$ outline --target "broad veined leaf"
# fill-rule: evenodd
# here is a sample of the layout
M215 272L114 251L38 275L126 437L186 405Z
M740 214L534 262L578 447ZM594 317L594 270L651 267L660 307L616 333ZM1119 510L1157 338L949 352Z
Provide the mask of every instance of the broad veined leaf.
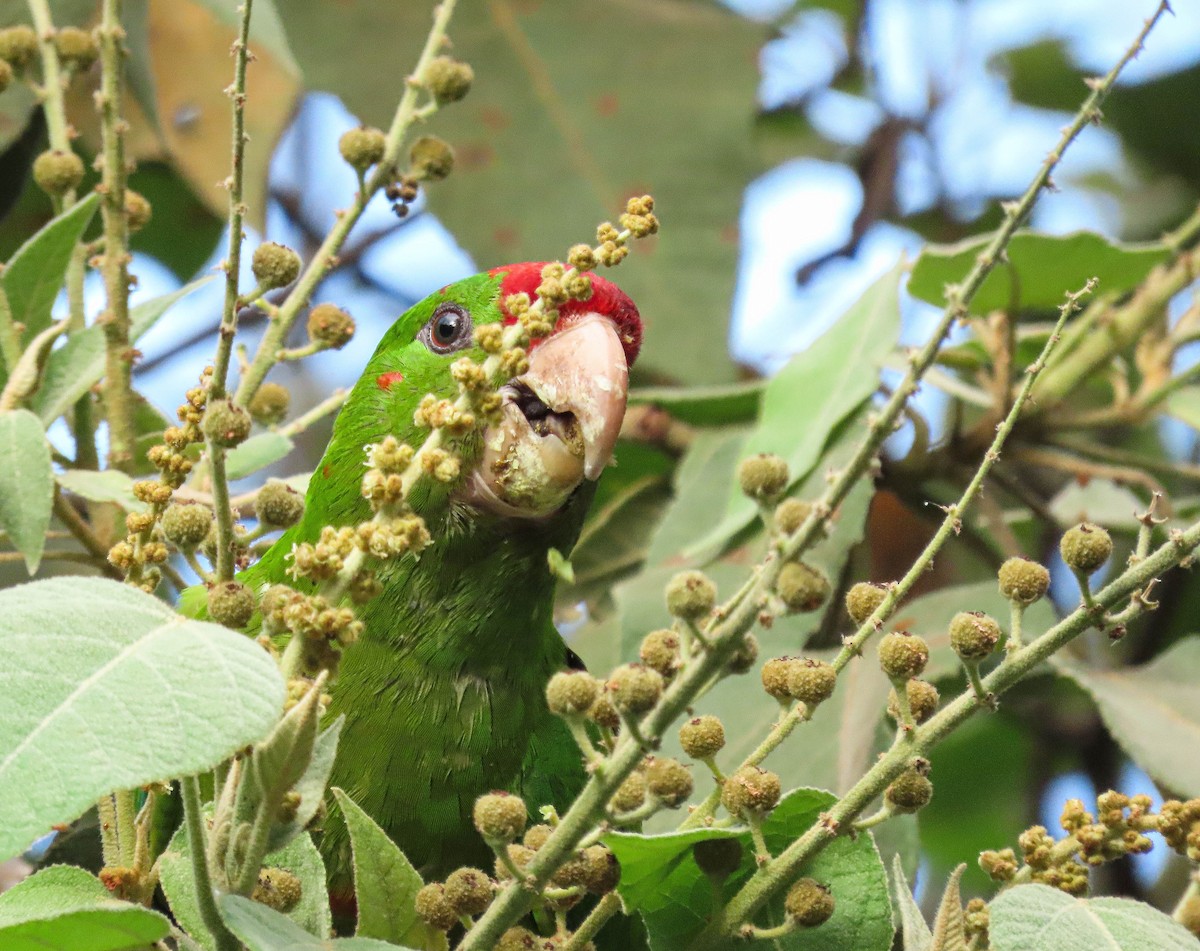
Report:
M290 438L279 432L269 431L256 434L228 452L226 456L226 470L227 478L232 481L244 478L284 458L292 449L294 444Z
M1113 530L1135 532L1139 525L1137 513L1146 511L1146 505L1132 491L1108 479L1092 478L1084 486L1074 480L1068 482L1050 501L1049 508L1059 526L1069 526L1085 521L1099 524Z
M54 481L49 447L41 424L36 416L27 410L19 409L0 413L0 526L7 534L9 541L24 557L27 570L31 575L37 571L44 551L45 534L49 526L53 501Z
M250 951L394 951L401 946L366 937L319 939L300 928L286 916L260 903L235 895L225 895L220 898L219 905L222 916L230 928Z
M890 880L893 908L903 940L902 951L931 951L933 935L915 900L899 855L893 858Z
M651 405L661 407L676 419L698 426L716 426L752 423L758 413L766 380L754 380L749 382L706 386L682 387L647 387L634 389L629 394L629 405Z
M272 851L281 848L302 832L317 813L324 799L325 789L332 770L344 717L340 716L317 736L305 771L291 789L300 796L300 803L292 820L284 825L272 827L268 846Z
M55 475L55 479L60 486L76 495L94 502L115 502L128 511L143 511L147 506L133 495L133 478L118 470L110 469L101 471L77 470L66 470Z

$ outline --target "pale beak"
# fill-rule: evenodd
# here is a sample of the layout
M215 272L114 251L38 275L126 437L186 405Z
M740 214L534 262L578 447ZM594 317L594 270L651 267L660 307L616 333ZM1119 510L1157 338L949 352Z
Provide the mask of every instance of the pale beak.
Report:
M560 507L584 478L595 481L611 460L625 411L628 388L628 368L623 347L613 324L604 316L593 313L580 316L542 342L531 352L528 372L503 388L503 420L485 432L483 457L465 490L469 501L503 514L529 517L547 515Z

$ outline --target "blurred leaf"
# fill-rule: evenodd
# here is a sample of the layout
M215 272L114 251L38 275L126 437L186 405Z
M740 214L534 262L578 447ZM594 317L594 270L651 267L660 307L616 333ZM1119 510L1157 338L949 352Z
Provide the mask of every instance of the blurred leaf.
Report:
M54 483L50 452L42 426L35 415L24 408L0 413L0 528L7 533L9 542L24 556L27 571L31 575L37 571L45 546L45 534L49 526L53 501Z
M300 76L300 69L292 54L281 18L274 0L255 0L252 10L250 39L252 43L260 45L294 76ZM222 22L235 31L240 29L241 15L240 0L198 0L199 3L214 13Z
M892 862L890 880L893 912L898 922L903 941L902 945L903 951L930 951L933 940L933 935L916 902L899 856L896 856Z
M120 21L126 33L126 47L128 54L126 69L128 88L141 110L155 136L162 138L162 126L155 96L154 79L151 64L151 41L149 25L150 0L126 0Z
M1200 948L1200 942L1180 924L1148 904L1124 898L1102 897L1087 899L1075 898L1046 885L1029 884L1005 890L990 903L989 938L992 951L1087 951L1098 948L1126 951L1193 951Z
M85 499L95 502L115 502L127 511L139 512L146 510L146 505L133 495L133 478L118 470L109 469L104 471L66 470L56 474L54 478L60 486Z
M1022 311L1055 311L1064 301L1066 292L1077 290L1093 277L1099 278L1098 290L1104 294L1128 292L1142 282L1155 266L1169 259L1172 253L1160 243L1132 244L1112 242L1096 233L1081 231L1059 236L1023 230L1013 237L1007 248L1007 260L994 267L970 303L970 314L984 314L993 310ZM991 239L990 235L950 245L928 245L919 255L906 288L912 296L939 306L944 304L945 285L962 281Z
M202 771L261 737L276 721L283 702L284 687L275 663L252 640L218 625L184 619L155 598L112 580L74 576L33 582L0 592L0 691L7 699L7 712L0 725L0 857L16 854L53 824L73 820L103 794ZM139 723L140 742L129 744L127 723ZM121 717L113 717L114 698L120 698ZM146 677L153 675L155 690L146 690Z
M1145 511L1146 505L1130 490L1107 479L1091 478L1085 486L1074 480L1069 482L1050 500L1049 509L1059 525L1073 525L1083 521L1093 522L1113 530L1136 531L1139 525L1136 513Z
M695 426L720 426L749 423L757 417L766 380L755 380L749 382L707 386L681 387L645 387L632 390L629 394L629 405L649 404L664 408L672 417Z
M152 944L168 935L169 923L163 915L144 907L115 899L98 879L83 869L62 865L45 868L0 894L0 946L7 951L123 951Z
M1149 663L1139 667L1118 669L1101 669L1087 666L1062 654L1056 655L1053 662L1058 671L1075 681L1092 696L1109 731L1130 757L1164 788L1184 797L1200 796L1200 759L1180 752L1200 748L1200 691L1195 690L1200 678L1200 637L1193 636L1176 643Z
M292 791L300 795L300 803L293 818L286 825L273 825L270 834L268 848L272 850L280 849L303 832L320 808L336 754L341 729L345 718L340 715L316 737L309 763L301 776L292 787Z
M35 93L23 83L13 82L0 98L0 149L6 149L19 139L30 122L31 116L37 105L37 98Z
M1200 430L1200 386L1185 386L1170 394L1165 401L1164 406L1168 414L1184 422L1194 429Z
M292 449L294 444L290 438L278 432L266 431L253 436L227 453L226 460L227 478L231 481L242 479L284 458Z
M331 939L319 939L301 929L286 916L260 903L235 895L224 895L219 900L220 913L231 929L250 951L393 951L399 946L365 937Z
M626 907L643 915L654 951L684 948L702 929L713 911L713 886L693 859L692 848L700 840L737 837L743 847L741 867L722 882L720 889L725 901L757 870L748 830L711 828L653 836L612 832L603 839L621 863L622 873L618 890ZM837 899L833 916L818 929L797 931L775 942L782 949L852 948L856 951L889 951L893 937L886 873L870 834L853 838L839 836L799 872L830 886ZM763 823L763 835L775 855L808 829L837 800L831 793L814 789L799 789L789 792ZM782 895L769 903L764 918L773 924L782 921Z
M151 204L153 213L149 223L130 237L130 249L150 254L172 270L181 281L189 281L212 256L223 231L223 221L198 199L192 185L183 179L169 164L159 161L148 161L140 164L129 179L129 186L144 196Z
M617 277L645 317L646 337L638 370L687 382L729 382L735 371L724 342L734 284L742 190L758 168L749 135L758 80L757 55L766 30L707 0L596 0L590 4L496 2L461 5L450 28L454 55L473 65L477 79L469 98L437 115L430 129L456 146L458 158L452 182L430 190L430 207L482 266L560 256L574 243L588 240L595 222L616 218L632 194L653 193L663 224L662 235L640 243ZM362 121L386 128L430 26L429 4L397 4L389 0L307 0L289 3L285 26L309 87L334 91Z

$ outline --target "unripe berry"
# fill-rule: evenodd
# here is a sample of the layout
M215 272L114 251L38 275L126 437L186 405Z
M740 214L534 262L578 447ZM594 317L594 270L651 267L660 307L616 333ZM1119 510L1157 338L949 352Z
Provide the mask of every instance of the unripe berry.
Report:
M663 691L663 679L657 672L641 664L626 664L615 669L609 679L607 687L614 705L618 711L632 715L640 714L650 710L658 701Z
M916 678L908 679L905 687L911 712L915 722L919 724L924 722L937 711L939 700L939 692L933 684ZM889 694L887 713L898 722L902 721L896 691L893 687Z
M740 866L743 854L742 844L736 838L716 838L699 841L693 847L693 857L700 869L707 875L723 878L736 871Z
M801 927L808 928L816 927L829 920L835 909L835 902L829 888L811 878L803 878L796 882L789 890L785 898L784 907L788 917Z
M802 500L789 498L784 500L776 507L774 515L774 522L776 530L783 535L789 535L795 532L808 517L812 510L812 504Z
M772 502L785 491L789 480L789 470L786 461L776 455L763 453L746 458L739 465L737 473L740 488L743 493L753 499L766 502Z
M297 523L303 515L305 505L303 496L290 486L279 480L271 479L266 482L256 495L254 504L256 517L259 521L270 527L287 528Z
M883 602L887 595L887 590L885 586L870 582L859 582L852 586L847 593L845 599L845 607L852 622L856 625L861 625L868 619Z
M1097 525L1087 523L1083 523L1065 532L1060 544L1060 551L1064 561L1072 570L1085 574L1091 574L1103 565L1112 554L1113 546L1111 537L1105 529Z
M99 55L99 47L91 33L75 27L62 27L54 35L54 43L58 57L65 64L81 70L89 68Z
M519 797L503 791L497 791L478 797L473 808L473 820L476 828L484 838L490 842L512 842L524 831L527 819L527 810L524 801Z
M796 562L790 562L782 566L775 587L775 591L789 612L801 613L817 610L828 598L831 590L829 581L822 571L805 564Z
M599 726L609 730L616 730L620 725L620 717L607 692L602 691L587 712L587 718Z
M757 638L752 634L746 634L726 662L726 670L732 674L743 674L752 669L759 655L759 647Z
M448 931L458 923L458 914L447 899L444 886L440 883L431 883L421 888L416 894L414 902L417 916L426 924L438 931Z
M382 131L373 127L360 127L349 130L340 137L338 145L341 156L350 166L361 172L380 162L384 157L386 149L386 137Z
M232 448L242 443L249 436L251 428L251 418L245 410L229 399L213 401L208 405L201 423L202 432L216 445L225 448Z
M130 233L135 233L143 229L150 221L152 217L152 207L149 201L141 194L130 189L126 189L124 203L128 229Z
M436 136L422 136L414 142L410 154L410 165L412 175L419 180L439 181L446 178L452 171L455 159L454 152L450 145Z
M678 573L668 582L665 591L667 609L671 615L694 622L701 621L709 615L715 606L717 593L716 585L700 571L692 570Z
M285 418L290 406L290 393L287 388L280 384L272 382L264 382L248 403L247 408L255 422L267 426L277 424Z
M301 268L300 256L293 250L281 244L273 242L264 242L255 249L251 261L252 272L259 285L264 291L288 286L298 278Z
M891 632L884 636L878 645L878 655L882 669L893 680L900 681L919 676L926 666L929 656L928 646L922 638L907 631Z
M302 896L302 884L296 875L282 868L271 867L262 869L259 873L257 884L250 895L251 899L282 913L287 913L298 904Z
M978 661L991 654L1000 640L1001 630L998 623L989 616L981 612L958 612L951 620L949 626L949 638L952 649L963 661Z
M25 25L17 25L0 30L0 58L10 64L13 68L20 69L31 63L38 53L38 43L37 36L33 29Z
M791 669L800 662L797 658L784 656L770 659L765 662L761 671L761 679L764 690L771 696L781 702L791 701L790 682Z
M210 618L214 621L234 629L239 629L245 626L252 617L255 607L255 598L250 588L236 581L215 583L208 591L207 605Z
M516 926L505 931L501 936L495 946L494 951L541 951L544 941L524 927Z
M929 803L933 793L933 786L925 774L925 770L917 768L909 768L887 787L884 794L885 800L895 812L904 814L915 813Z
M33 164L32 171L34 180L41 189L49 195L57 197L77 187L82 181L85 170L84 164L78 155L71 151L48 150L38 155Z
M536 854L534 850L523 845L510 844L506 846L508 858L523 873ZM506 881L511 879L512 875L507 865L498 858L494 864L496 881Z
M837 674L833 666L822 660L807 658L798 661L790 666L788 672L788 687L791 697L804 703L811 709L831 696L836 686Z
M705 715L693 718L683 724L679 731L679 737L682 748L686 755L694 759L703 760L713 756L723 748L726 742L723 724L716 716Z
M576 717L585 715L597 700L600 692L600 683L586 671L569 670L555 673L548 682L546 692L547 704L551 712L560 717Z
M641 771L634 771L626 778L614 793L610 803L612 810L618 814L627 813L644 805L647 787L645 776Z
M490 877L480 869L468 867L462 867L451 873L444 882L444 896L447 902L458 915L478 915L486 911L494 895L495 887Z
M674 808L686 801L693 791L694 786L691 774L687 767L675 759L666 757L653 757L648 760L645 772L646 783L648 791L669 808Z
M467 95L473 83L474 73L470 65L447 56L440 56L433 59L428 65L421 79L440 105L461 100Z
M583 883L588 892L597 895L607 894L616 888L620 878L620 864L616 857L607 847L597 844L584 849L582 855L585 866L585 875Z
M355 331L355 322L347 312L330 303L322 303L313 308L309 314L307 324L308 335L311 340L328 349L340 349L352 338Z
M654 630L644 638L640 647L639 656L643 663L668 679L676 672L680 658L680 639L671 629Z
M1024 557L1014 557L1006 560L1001 566L998 573L999 589L1003 596L1022 605L1030 605L1047 594L1050 582L1050 573L1044 566Z
M537 850L541 848L549 838L554 831L552 827L543 823L530 827L525 833L522 839L522 844L529 849Z
M774 773L755 766L748 766L742 768L726 779L722 787L722 803L732 815L740 817L750 814L761 816L769 812L778 802L782 791L779 777Z
M191 550L204 541L212 527L213 513L205 506L200 504L175 502L169 505L163 514L161 524L166 538L180 549L186 551Z

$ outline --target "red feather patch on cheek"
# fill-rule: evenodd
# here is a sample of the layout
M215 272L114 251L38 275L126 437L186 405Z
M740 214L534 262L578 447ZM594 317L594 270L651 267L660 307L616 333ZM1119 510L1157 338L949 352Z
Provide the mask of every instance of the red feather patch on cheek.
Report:
M379 375L376 380L377 386L381 389L386 390L396 383L403 382L404 376L401 372L395 371L391 371Z

